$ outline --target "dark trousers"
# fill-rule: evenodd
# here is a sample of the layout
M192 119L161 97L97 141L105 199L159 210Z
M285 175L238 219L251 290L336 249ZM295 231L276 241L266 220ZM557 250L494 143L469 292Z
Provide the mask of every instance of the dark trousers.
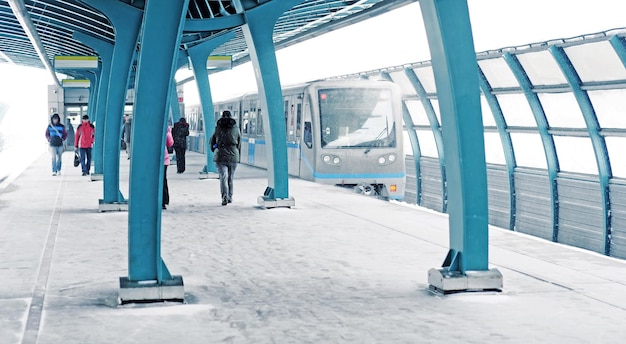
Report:
M164 168L163 190L162 201L162 206L168 205L169 203L169 192L167 180L167 165L165 165Z
M177 168L177 172L182 174L185 170L185 158L186 148L184 147L178 148L180 147L175 147L176 158Z
M92 148L80 148L79 150L80 156L80 160L82 171L85 174L89 174L90 168L91 166Z

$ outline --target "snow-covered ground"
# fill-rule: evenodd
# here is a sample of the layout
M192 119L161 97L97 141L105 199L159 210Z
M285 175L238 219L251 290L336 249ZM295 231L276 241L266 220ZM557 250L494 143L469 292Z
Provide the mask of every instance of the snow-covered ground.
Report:
M76 169L68 166L61 177L50 176L47 156L41 158L0 194L0 270L4 276L0 289L0 344L35 340L39 343L140 343L157 342L202 343L614 343L625 339L626 293L626 263L494 228L490 230L490 262L504 274L504 290L500 293L467 293L439 297L427 292L427 269L441 265L447 251L447 217L358 195L347 190L291 179L289 192L297 200L295 209L260 209L255 202L268 184L262 170L241 166L236 173L234 203L221 207L218 181L197 179L204 157L189 152L187 173L178 175L169 170L171 205L163 212L162 255L171 273L184 276L185 303L118 305L118 278L127 274L127 212L97 213L98 201L102 193L102 182L91 182ZM128 162L124 155L121 161L123 194L127 195ZM72 162L70 153L64 156L66 167Z

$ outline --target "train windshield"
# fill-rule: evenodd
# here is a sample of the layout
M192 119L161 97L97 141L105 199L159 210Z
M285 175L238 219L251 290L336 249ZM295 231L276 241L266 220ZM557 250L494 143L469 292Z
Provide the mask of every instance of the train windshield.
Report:
M395 147L396 143L395 123L393 113L391 90L376 88L334 88L318 90L318 95L320 114L321 144L322 148L365 148L370 149L374 147Z

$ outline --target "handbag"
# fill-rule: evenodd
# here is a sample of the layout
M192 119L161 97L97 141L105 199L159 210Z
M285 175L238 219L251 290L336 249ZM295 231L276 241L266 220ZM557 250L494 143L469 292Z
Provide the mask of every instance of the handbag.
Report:
M75 151L74 154L74 164L73 162L74 167L76 167L80 165L80 157L78 151Z

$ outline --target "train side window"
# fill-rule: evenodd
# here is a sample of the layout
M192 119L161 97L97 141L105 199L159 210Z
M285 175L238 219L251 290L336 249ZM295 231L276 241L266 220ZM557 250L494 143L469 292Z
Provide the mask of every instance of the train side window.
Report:
M256 131L257 136L263 136L264 134L264 123L262 113L262 109L259 108L258 110L257 117L257 133Z
M307 122L304 122L304 142L308 148L312 148L312 140L313 136L312 133L311 122Z
M243 114L243 122L242 124L243 128L243 132L244 134L248 134L249 132L249 127L250 121L249 117L249 113L246 109Z

